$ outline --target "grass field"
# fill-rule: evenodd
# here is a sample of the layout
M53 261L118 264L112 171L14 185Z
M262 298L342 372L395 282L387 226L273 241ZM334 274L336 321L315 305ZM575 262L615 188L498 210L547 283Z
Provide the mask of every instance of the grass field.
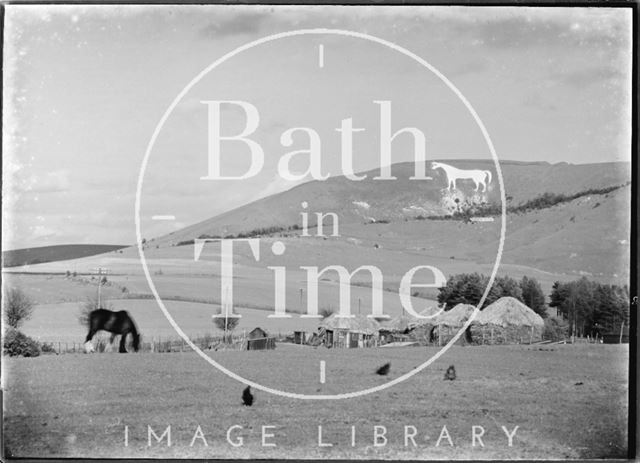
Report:
M79 307L78 303L36 305L33 317L25 323L22 330L28 335L42 342L52 342L83 343L88 330L78 322ZM135 320L144 341L161 338L177 339L179 336L167 320L154 299L132 300L123 299L109 301L114 310L127 310ZM177 301L165 301L165 305L175 320L185 333L191 337L197 337L207 334L218 336L222 335L212 321L211 316L220 309L217 305ZM295 314L289 319L278 319L268 318L269 311L245 308L235 308L235 313L242 316L235 333L247 332L259 326L274 335L291 333L295 330L316 331L319 322L313 319L304 319Z
M240 398L243 385L223 375L192 353L154 354L85 354L5 359L5 443L7 454L22 457L116 457L277 458L448 459L625 458L628 391L628 346L604 345L538 346L454 347L428 369L394 387L356 399L317 402L288 399L258 391L253 408L242 407ZM421 363L436 350L424 348L330 350L279 344L275 351L233 351L208 353L238 373L268 386L301 393L332 394L382 384ZM148 425L159 436L170 425L172 444L148 442ZM374 426L385 426L387 445L374 446ZM392 366L389 378L373 375L374 368L389 360ZM472 426L482 426L484 447L472 445ZM450 363L456 365L458 380L443 381L443 371ZM245 444L235 448L226 441L227 430L234 425L242 426L231 430L232 441L242 435ZM319 383L318 361L326 360L327 383ZM270 426L266 443L275 442L277 447L262 447L261 426ZM416 427L415 443L404 440L405 426ZM332 443L333 447L318 447L318 425L323 425L322 443ZM511 448L502 427L510 432L518 425ZM445 425L454 447L444 438L436 445ZM208 445L200 438L190 445L199 425ZM351 446L351 426L356 431L355 446ZM128 425L128 447L124 445L124 428Z

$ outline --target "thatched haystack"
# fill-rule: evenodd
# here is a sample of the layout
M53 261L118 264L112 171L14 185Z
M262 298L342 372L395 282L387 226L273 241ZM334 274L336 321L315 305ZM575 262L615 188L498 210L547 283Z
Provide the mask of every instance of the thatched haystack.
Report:
M544 320L530 308L518 300L512 297L503 297L485 308L472 323L471 332L473 342L479 344L512 344L537 342L541 340L544 327Z
M403 312L403 314L391 319L381 323L380 332L399 333L405 334L417 326L419 320L417 318L407 314Z
M382 322L379 331L381 339L384 343L411 341L411 332L419 325L419 319L409 314L404 313L389 320Z
M475 306L461 303L450 310L442 313L433 319L429 336L429 340L432 344L443 345L450 341L458 332L467 321L475 310ZM459 338L461 343L467 343L471 341L469 336L465 334Z
M325 342L327 346L352 347L361 347L371 345L378 336L380 325L375 319L362 315L356 315L352 318L345 318L339 317L334 313L321 322L320 327L325 330L326 335Z
M336 313L332 314L321 322L320 326L326 330L341 331L346 331L370 335L377 334L380 328L380 324L375 319L362 315L354 315L353 318L346 318L338 317Z
M429 334L433 325L433 321L441 310L435 306L424 308L418 315L431 317L427 319L416 317L405 312L398 316L381 324L380 331L380 336L387 342L410 341L418 342L421 345L428 345Z
M435 325L436 318L444 313L443 309L444 305L442 307L434 306L430 306L419 312L419 315L425 317L430 317L425 319L423 318L418 319L418 323L421 325L424 324Z
M435 318L434 325L458 328L462 326L469 318L475 309L475 306L468 304L461 304L463 303L457 305L449 311L444 312Z

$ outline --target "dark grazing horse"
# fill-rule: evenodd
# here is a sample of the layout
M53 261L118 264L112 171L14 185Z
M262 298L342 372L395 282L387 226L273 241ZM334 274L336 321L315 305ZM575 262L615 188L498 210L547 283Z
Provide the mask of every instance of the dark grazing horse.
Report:
M91 341L96 332L103 330L111 332L111 343L116 335L121 335L119 350L120 353L126 353L125 343L127 334L131 333L132 339L132 346L136 352L139 348L139 335L134 322L126 310L116 312L100 308L90 312L88 319L89 331L85 341L85 346ZM90 344L90 350L93 350Z

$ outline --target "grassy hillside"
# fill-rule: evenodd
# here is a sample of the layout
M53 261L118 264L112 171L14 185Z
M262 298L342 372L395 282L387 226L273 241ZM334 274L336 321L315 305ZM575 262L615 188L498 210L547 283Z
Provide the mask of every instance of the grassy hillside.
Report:
M377 170L367 172L367 179L357 182L341 177L331 178L324 182L315 181L300 185L292 189L257 201L154 240L155 245L172 245L202 236L220 236L235 235L269 227L286 229L301 224L302 201L308 202L309 224L315 224L315 212L333 212L338 215L341 224L387 221L401 221L419 216L450 214L457 205L455 200L500 204L500 192L493 161L446 161L459 168L490 170L494 179L486 193L474 191L474 184L469 181L458 182L459 192L447 192L446 187L446 178L442 170L426 170L433 180L417 181L408 179L414 174L414 163L394 164L391 172L399 179L394 181L381 181L371 179L378 174ZM580 165L518 162L504 161L500 163L505 186L505 195L511 207L516 207L545 193L570 195L591 189L611 187L626 183L630 178L630 166L626 163L609 163Z
M126 247L122 245L76 244L74 245L59 245L3 251L2 254L2 267L6 268L13 267L58 261L74 259L106 253L121 249Z

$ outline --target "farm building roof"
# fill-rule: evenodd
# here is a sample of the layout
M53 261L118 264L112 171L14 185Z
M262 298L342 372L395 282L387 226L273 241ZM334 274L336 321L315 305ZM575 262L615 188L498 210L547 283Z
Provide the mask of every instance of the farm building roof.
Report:
M418 325L419 321L417 318L407 314L403 314L398 316L387 321L383 322L380 329L392 332L403 332L414 327Z
M267 331L266 331L260 327L255 328L249 332L248 337L251 339L266 337L268 337L268 335Z
M328 330L340 330L371 335L377 333L380 328L380 324L375 320L364 315L357 314L352 318L345 318L337 317L338 314L334 313L321 322L320 326Z
M503 297L486 307L476 318L473 323L484 325L490 324L505 327L510 325L521 326L536 326L541 327L545 325L543 319L530 308L518 300L512 297Z
M419 319L419 324L435 324L435 321L438 316L445 312L441 312L443 309L437 306L430 306L419 312L419 315L430 317L426 319Z
M433 319L432 323L439 326L441 325L455 327L462 326L469 318L475 309L474 305L464 304L460 303L448 311L442 313Z

